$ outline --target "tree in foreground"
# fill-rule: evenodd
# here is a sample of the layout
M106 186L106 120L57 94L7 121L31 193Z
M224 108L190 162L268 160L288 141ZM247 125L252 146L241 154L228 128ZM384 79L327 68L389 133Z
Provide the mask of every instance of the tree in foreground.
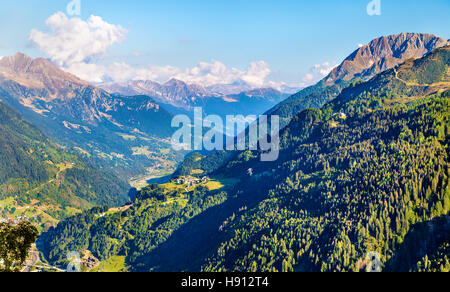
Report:
M31 247L38 237L38 230L30 222L21 222L20 224L14 225L7 223L0 223L0 272L18 272L25 262L28 256Z

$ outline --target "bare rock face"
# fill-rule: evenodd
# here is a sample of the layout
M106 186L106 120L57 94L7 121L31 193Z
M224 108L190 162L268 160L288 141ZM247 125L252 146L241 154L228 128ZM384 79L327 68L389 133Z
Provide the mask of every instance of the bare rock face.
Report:
M114 115L114 111L117 107L119 103L124 103L122 99L113 97L105 91L62 70L46 59L41 58L33 59L21 53L0 59L0 87L9 97L18 101L21 105L34 111L35 113L52 118L60 117L66 120L73 120L86 123L94 126L106 120L116 123L121 118ZM147 103L153 103L152 110L157 112L160 108L155 105L151 99L147 99Z
M347 81L356 78L368 78L388 69L392 68L411 58L420 58L437 48L447 45L448 41L444 39L431 34L403 33L397 35L385 36L378 38L363 46L347 57L343 63L332 71L324 80L324 85L328 86L332 85L341 80Z

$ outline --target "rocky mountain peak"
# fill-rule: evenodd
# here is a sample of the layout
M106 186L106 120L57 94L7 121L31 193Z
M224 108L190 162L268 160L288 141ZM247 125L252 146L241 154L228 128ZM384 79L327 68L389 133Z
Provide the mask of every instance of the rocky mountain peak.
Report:
M395 35L385 36L376 39L367 44L362 46L345 59L343 63L332 71L329 76L324 79L325 85L331 85L341 80L350 80L356 77L368 78L385 70L396 66L411 58L420 58L437 48L445 46L448 42L444 39L432 34L410 33L403 33Z
M7 68L17 73L22 73L26 72L30 64L32 63L33 59L30 57L26 55L21 53L17 53L17 54L13 56L3 57L0 61L0 67L1 67Z

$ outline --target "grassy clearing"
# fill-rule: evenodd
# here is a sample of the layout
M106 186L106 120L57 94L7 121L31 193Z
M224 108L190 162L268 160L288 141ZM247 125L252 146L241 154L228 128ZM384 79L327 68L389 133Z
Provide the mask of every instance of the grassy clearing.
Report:
M15 205L15 201L14 198L10 197L11 198L7 198L3 200L0 200L0 208L4 209L5 208L10 208L14 206Z
M138 190L140 190L150 184L152 180L160 180L164 181L164 178L172 174L173 170L168 171L166 170L156 171L152 170L147 173L143 175L140 175L130 179L129 181L130 185Z
M91 154L85 150L79 147L74 147L75 151L76 150L82 155L89 157L91 157Z
M114 208L109 209L106 213L106 215L111 215L116 213L123 212L129 209L130 207L131 209L131 205L125 205L127 206Z
M160 149L160 153L164 155L166 155L170 154L171 150L172 149L166 148L168 149Z
M214 191L218 190L225 189L234 185L239 182L239 180L234 178L233 178L216 177L205 183L202 183L189 187L186 185L177 185L176 183L172 182L160 185L162 187L166 190L166 194L167 193L175 191L179 191L184 194L184 193L194 191L195 188L199 186L203 186L207 187L209 191Z
M145 147L134 147L132 148L133 154L131 155L135 156L140 155L146 156L150 158L153 154L155 154L154 152L150 151L148 146L143 146Z
M101 262L98 267L94 268L91 272L126 272L127 270L125 262L125 256L114 256L106 260Z
M240 182L240 180L236 178L221 177L219 176L213 179L213 181L217 181L219 182L226 188L233 186L238 183Z
M182 185L178 185L173 182L169 182L169 183L159 185L165 190L165 193L167 193L180 190L178 191L184 192L186 186Z
M22 217L26 217L31 223L35 224L39 231L41 231L47 227L56 225L59 221L59 220L55 218L55 214L64 214L61 216L68 217L73 216L81 212L79 209L68 207L63 208L59 205L46 204L37 200L33 200L29 203L25 205L18 203L14 198L10 197L0 201L0 217L13 219L17 219Z
M221 189L225 187L225 184L224 186L221 182L217 181L213 181L215 180L211 181L210 181L205 184L204 184L208 189L209 191L213 191Z
M193 175L202 174L205 172L203 170L199 169L195 169L191 171L192 176Z

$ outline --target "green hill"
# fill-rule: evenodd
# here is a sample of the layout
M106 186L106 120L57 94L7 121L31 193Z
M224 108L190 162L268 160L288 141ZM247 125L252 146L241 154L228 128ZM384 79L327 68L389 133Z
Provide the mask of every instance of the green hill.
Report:
M77 210L89 208L96 205L119 205L126 202L129 186L113 175L93 168L76 156L68 153L45 137L38 129L24 121L20 116L7 106L0 103L0 211L2 216L13 218L25 216L40 224L51 223L67 215L73 214Z
M207 210L223 203L227 198L226 193L214 189L209 190L208 186L200 186L186 193L183 188L176 188L169 186L162 186L152 185L139 192L133 204L118 209L94 208L61 222L56 228L52 228L42 235L40 244L46 257L52 264L66 266L66 254L70 251L77 251L84 255L88 251L101 261L107 261L112 257L119 256L126 257L126 264L133 270L145 270L147 266L142 263L142 258L162 244L177 230L198 215Z

